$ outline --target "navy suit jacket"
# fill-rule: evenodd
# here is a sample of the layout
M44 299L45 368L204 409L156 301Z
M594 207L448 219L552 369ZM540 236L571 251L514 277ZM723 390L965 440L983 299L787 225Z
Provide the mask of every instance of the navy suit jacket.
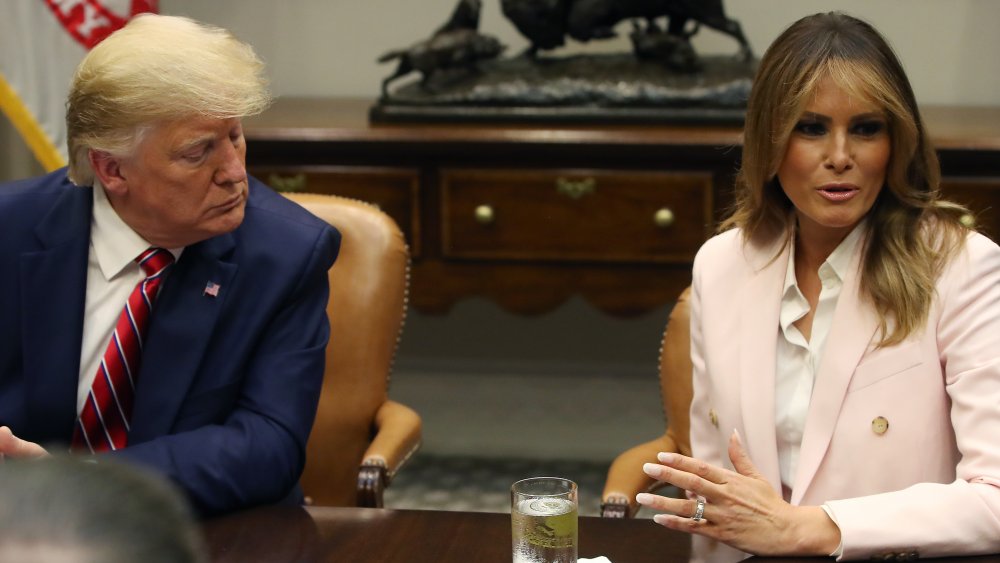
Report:
M153 468L178 483L204 515L265 503L302 501L297 482L303 469L306 443L315 416L322 380L329 325L325 310L329 292L327 272L337 256L341 236L336 230L251 177L244 221L235 231L187 247L162 286L147 333L137 386L128 447L108 454ZM17 436L57 451L68 447L75 424L93 192L92 188L72 186L61 169L46 176L0 186L0 425L8 425ZM204 293L208 282L220 285L217 297Z

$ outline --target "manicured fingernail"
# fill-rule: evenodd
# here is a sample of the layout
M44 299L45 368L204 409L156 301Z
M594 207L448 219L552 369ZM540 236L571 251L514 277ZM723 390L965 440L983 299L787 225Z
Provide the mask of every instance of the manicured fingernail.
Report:
M668 464L674 463L676 457L673 453L665 452L661 452L657 454L657 458L661 463Z
M658 477L660 473L660 468L658 465L651 463L645 463L643 466L643 471L648 475L654 477Z
M653 502L654 496L648 493L640 493L636 495L636 502L640 504L649 504Z
M733 435L736 441L741 445L742 445L742 439L737 429L734 428Z
M664 525L668 522L668 516L664 514L658 514L653 516L653 519L657 524Z

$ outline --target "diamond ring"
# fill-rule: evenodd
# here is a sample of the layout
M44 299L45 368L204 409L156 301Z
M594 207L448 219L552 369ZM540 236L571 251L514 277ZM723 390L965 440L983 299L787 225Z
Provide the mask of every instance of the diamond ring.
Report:
M704 512L706 504L704 500L698 498L695 512L691 519L697 522L703 521Z

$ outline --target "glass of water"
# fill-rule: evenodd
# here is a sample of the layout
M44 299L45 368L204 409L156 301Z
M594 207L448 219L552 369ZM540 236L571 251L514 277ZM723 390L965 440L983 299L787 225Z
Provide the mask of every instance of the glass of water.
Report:
M577 562L578 538L578 492L576 483L568 479L556 477L535 477L518 481L511 486L512 542L513 563L573 563Z

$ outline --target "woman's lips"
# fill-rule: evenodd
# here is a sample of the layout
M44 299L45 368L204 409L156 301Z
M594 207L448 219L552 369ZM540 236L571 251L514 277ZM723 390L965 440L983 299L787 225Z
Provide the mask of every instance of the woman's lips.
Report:
M856 186L843 184L831 184L821 187L817 190L820 195L830 201L837 202L842 202L850 200L858 194L859 190Z

